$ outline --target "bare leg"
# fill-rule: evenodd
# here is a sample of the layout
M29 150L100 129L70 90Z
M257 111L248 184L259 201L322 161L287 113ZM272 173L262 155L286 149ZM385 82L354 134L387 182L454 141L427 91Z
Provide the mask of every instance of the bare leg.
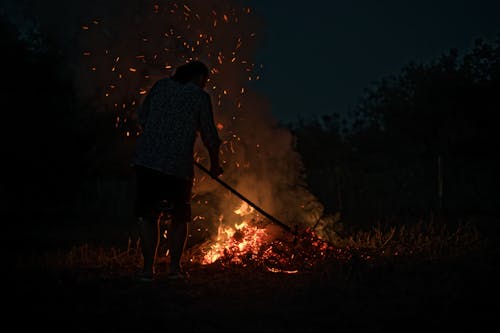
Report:
M142 242L143 266L143 273L151 276L152 277L155 271L154 266L155 262L158 243L158 220L152 218L148 218L140 217L138 220L140 228Z
M176 221L171 223L170 227L170 231L168 233L170 240L170 254L171 258L170 263L170 273L179 272L182 270L181 263L182 255L184 251L187 237L187 233L188 227L187 222L183 221L183 222Z

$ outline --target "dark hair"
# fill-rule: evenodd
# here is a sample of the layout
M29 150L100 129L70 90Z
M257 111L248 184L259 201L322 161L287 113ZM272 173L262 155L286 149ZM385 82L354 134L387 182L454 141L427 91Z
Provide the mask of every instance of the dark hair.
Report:
M203 62L199 61L192 61L182 65L177 68L171 78L176 81L180 83L184 84L192 80L192 79L201 75L208 77L209 75L209 70L207 66Z

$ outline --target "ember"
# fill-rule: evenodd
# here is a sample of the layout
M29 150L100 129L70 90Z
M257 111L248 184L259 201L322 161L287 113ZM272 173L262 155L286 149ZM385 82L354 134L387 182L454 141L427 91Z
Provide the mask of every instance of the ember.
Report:
M232 265L261 265L270 272L293 274L303 270L307 270L334 254L340 259L339 253L334 251L334 247L326 241L322 240L309 228L299 235L286 232L278 226L265 224L248 204L244 203L233 212L246 218L240 223L235 223L232 228L221 223L223 219L221 215L217 237L192 248L189 255L191 263L198 263L204 265L218 263L223 266Z
M263 228L252 226L248 220L236 224L232 227L226 226L222 223L223 218L221 215L216 241L211 244L207 252L203 257L202 264L209 264L214 262L224 256L229 257L231 262L236 263L242 263L244 257L246 258L258 255L263 245L267 243L270 237ZM246 203L242 203L242 205L233 212L240 216L248 216L255 210Z

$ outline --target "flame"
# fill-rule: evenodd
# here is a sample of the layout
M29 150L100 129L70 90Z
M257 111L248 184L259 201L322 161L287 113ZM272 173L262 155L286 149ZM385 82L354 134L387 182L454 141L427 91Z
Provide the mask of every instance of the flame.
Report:
M318 237L310 228L306 229L304 235L299 238L290 237L286 238L278 238L271 231L270 226L262 227L256 226L258 220L254 208L243 201L233 212L239 217L244 219L239 223L233 223L231 227L223 223L224 217L220 215L217 236L213 241L208 242L208 246L202 247L201 256L192 258L191 262L196 261L204 265L219 263L223 265L235 264L244 266L251 262L262 265L270 273L295 274L302 270L306 270L338 249L334 249L332 245Z
M245 216L251 214L254 210L255 209L248 204L249 203L243 202L242 203L235 211L234 209L234 213L241 216Z
M219 225L216 239L214 243L210 245L201 262L203 264L211 264L223 257L228 257L232 263L241 263L244 257L252 256L256 257L270 238L265 229L252 226L249 219L245 219L240 223L234 223L233 226L227 226L222 223L224 217L220 216ZM233 213L243 217L248 216L255 210L244 201Z

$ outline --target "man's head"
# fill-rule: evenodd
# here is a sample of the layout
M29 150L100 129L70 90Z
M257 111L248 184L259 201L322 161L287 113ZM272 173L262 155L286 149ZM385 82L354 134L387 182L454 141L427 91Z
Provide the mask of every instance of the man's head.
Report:
M199 61L192 61L178 67L171 79L183 84L190 82L194 83L204 89L209 76L209 70L207 66L203 62Z

